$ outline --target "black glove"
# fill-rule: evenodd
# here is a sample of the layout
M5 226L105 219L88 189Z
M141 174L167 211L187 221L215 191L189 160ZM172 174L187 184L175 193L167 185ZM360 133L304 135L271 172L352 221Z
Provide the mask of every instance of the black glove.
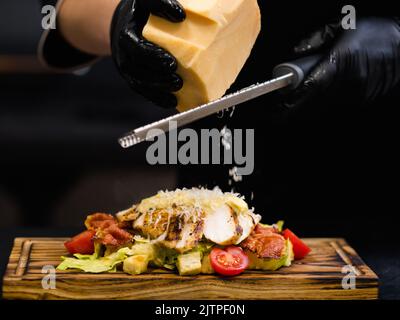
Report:
M142 31L151 13L169 20L173 22L182 22L186 17L185 12L181 5L175 0L122 0L115 11L111 27L111 45L112 55L118 69L122 75L133 89L151 101L160 106L168 108L174 108L177 104L177 100L175 96L172 92L177 91L182 87L183 83L182 79L175 73L177 68L177 61L172 55L160 47L144 39L142 35Z
M358 19L356 30L344 30L340 23L328 25L312 34L308 39L301 41L299 45L295 47L295 51L298 55L311 54L317 51L326 53L320 63L313 69L304 82L294 93L290 95L285 104L289 107L297 107L314 98L321 99L325 102L336 101L338 97L343 102L369 102L388 93L400 85L400 25L399 20L392 18L370 18Z

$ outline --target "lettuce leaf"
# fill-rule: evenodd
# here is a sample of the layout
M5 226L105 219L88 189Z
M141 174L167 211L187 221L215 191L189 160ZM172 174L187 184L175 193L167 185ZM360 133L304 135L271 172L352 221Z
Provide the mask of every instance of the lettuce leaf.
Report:
M98 258L101 254L102 249L102 245L99 243L95 243L95 250L93 254L89 255L81 254L77 254L79 253L72 255L76 258L82 260L94 260Z
M63 261L57 268L58 270L77 269L90 273L115 272L117 265L121 263L126 259L129 248L123 248L105 257L98 258L99 251L96 250L93 255L87 255L75 254L74 257L62 257Z
M57 268L59 270L76 269L90 273L114 272L117 270L117 266L123 262L127 257L142 254L147 254L152 265L159 267L163 267L170 270L174 270L176 268L176 264L179 253L174 250L161 247L151 243L146 240L136 242L133 246L122 248L104 257L103 247L101 245L95 246L95 251L92 255L74 254L73 257L62 257L63 260ZM214 244L206 242L201 242L189 252L200 252L201 256L208 254L211 250Z
M199 242L198 245L191 251L198 251L200 252L202 256L207 255L212 249L214 245L213 243L209 242Z
M277 227L278 232L282 232L283 228L284 222L283 220L279 220L276 224L275 222L275 226Z

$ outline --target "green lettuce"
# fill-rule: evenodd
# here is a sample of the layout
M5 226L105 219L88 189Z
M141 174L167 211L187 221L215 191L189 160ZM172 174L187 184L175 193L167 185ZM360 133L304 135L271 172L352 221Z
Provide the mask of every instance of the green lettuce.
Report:
M95 253L91 255L74 254L74 257L62 257L63 261L57 268L58 270L77 269L90 273L115 272L117 265L123 262L127 257L129 252L129 248L123 248L105 257L99 258L99 254L100 250L95 250Z
M138 238L136 243L129 248L127 247L121 249L106 256L104 256L103 248L100 244L95 246L95 251L92 255L74 254L73 257L62 257L63 261L57 268L59 270L76 269L91 273L114 272L116 271L118 265L122 263L128 256L143 255L147 255L151 264L157 267L163 267L170 270L176 269L177 258L180 254L175 250L166 248L153 244L149 240L142 238ZM214 244L206 242L201 242L194 248L188 252L200 252L201 256L207 255L211 250Z
M151 262L151 266L152 265L156 267L162 267L166 268L170 270L174 270L175 268L176 261L179 254L179 253L172 249L162 247L158 245L154 245L154 258Z
M198 245L191 251L199 251L203 257L204 256L207 255L211 250L213 248L214 244L210 242L199 242Z

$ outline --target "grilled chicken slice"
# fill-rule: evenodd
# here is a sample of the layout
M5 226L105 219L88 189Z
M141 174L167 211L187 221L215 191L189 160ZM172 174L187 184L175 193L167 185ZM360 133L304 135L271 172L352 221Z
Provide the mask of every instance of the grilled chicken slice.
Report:
M239 225L236 213L228 205L224 205L215 210L214 210L207 214L204 223L204 234L205 238L217 244L223 245L227 245L232 244L239 238L242 232Z
M253 213L249 211L248 213L244 214L239 214L238 217L238 222L242 230L240 237L236 240L234 244L238 244L244 240L250 235L254 228L258 223L261 219L261 216L253 214Z
M197 219L197 221L191 221L185 224L180 236L180 239L176 242L175 249L181 252L187 251L195 247L201 239L203 235L203 229L204 223L203 219Z
M210 241L220 245L225 245L238 244L248 237L256 225L260 220L260 216L254 214L250 211L238 214L229 205L224 205L206 214L202 211L199 215L198 209L191 207L179 207L164 209L151 210L140 215L137 219L133 221L133 229L146 237L155 240L166 247L174 249L183 252L194 248L203 236Z
M155 239L165 236L166 238L166 233L169 227L170 221L171 219L169 210L160 209L155 210L151 210L147 212L140 215L133 223L133 229L138 231L146 237L148 237L151 239Z
M117 220L121 223L130 222L134 220L139 216L139 212L135 210L136 208L136 206L132 206L131 208L118 212L116 215Z
M151 239L168 248L175 249L180 252L184 252L193 249L201 239L203 235L203 225L204 213L193 207L178 207L176 206L167 210L155 210L141 214L138 219L133 222L133 226L134 230L138 231L143 235Z
M170 192L162 192L153 197L145 199L138 205L117 214L118 220L125 223L131 223L134 231L161 244L166 247L183 252L194 248L203 237L216 244L223 245L239 244L249 236L261 218L249 209L243 199L234 194L228 193L223 193L219 190L191 189L178 190Z
M197 214L189 213L185 210L185 212L179 212L173 219L173 223L171 223L165 239L159 243L163 245L168 248L175 249L179 252L184 252L193 249L201 239L203 235L203 213L200 217Z

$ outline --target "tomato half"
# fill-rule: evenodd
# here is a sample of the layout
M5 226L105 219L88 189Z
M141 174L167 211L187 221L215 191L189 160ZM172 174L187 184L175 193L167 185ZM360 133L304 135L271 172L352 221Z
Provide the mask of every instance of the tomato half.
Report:
M70 254L76 254L74 253L85 254L92 254L94 251L94 245L93 238L95 234L95 231L91 230L87 230L75 236L70 240L64 243L64 245Z
M247 256L244 252L240 247L230 246L224 249L217 248L213 248L210 254L210 259L212 268L218 273L225 276L232 276L237 275L243 272L247 268L249 264L249 260Z
M293 248L295 259L303 259L306 255L310 253L311 249L299 238L291 231L289 229L285 229L282 233L285 239L289 239L293 245Z

